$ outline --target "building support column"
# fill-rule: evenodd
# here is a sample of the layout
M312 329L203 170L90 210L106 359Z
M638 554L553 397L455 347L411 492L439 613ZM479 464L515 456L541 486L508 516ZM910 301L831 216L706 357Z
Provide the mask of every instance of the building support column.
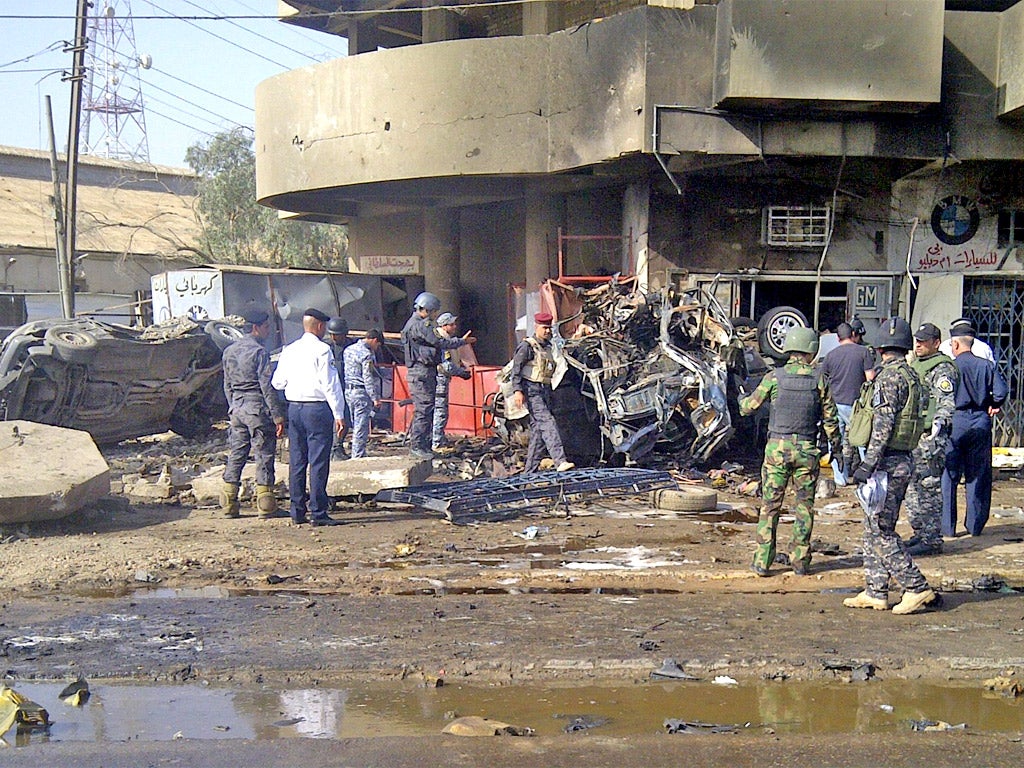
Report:
M527 190L525 197L525 225L524 229L525 267L525 283L527 291L536 291L540 283L551 277L557 277L557 241L558 229L563 221L561 198L534 190Z
M423 214L423 271L427 290L437 295L441 299L442 310L458 315L460 300L460 238L458 209L438 209L426 209Z
M421 15L422 43L438 42L458 39L459 33L458 23L459 19L455 12L441 7L431 7L423 10ZM427 3L423 5L434 5L433 0Z
M628 185L623 196L622 230L623 240L622 269L623 274L634 273L638 279L638 288L646 292L649 285L648 262L648 248L650 183L645 180Z
M562 11L562 0L548 0L548 1L524 3L522 9L522 35L548 34L561 29Z

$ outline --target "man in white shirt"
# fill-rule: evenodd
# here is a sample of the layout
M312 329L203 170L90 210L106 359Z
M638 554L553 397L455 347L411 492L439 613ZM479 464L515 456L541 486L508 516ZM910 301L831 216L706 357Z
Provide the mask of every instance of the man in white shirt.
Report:
M977 334L970 320L966 318L960 318L953 321L948 338L940 343L939 352L951 358L955 358L951 345L952 339L958 336L968 336L975 339L970 351L977 357L995 362L993 351L989 345L977 338Z
M326 489L334 434L340 434L344 428L344 398L330 346L322 341L329 317L314 307L304 311L302 320L304 332L301 338L283 348L272 382L273 388L283 391L288 403L289 479L290 513L294 524L310 522L313 526L341 525L341 521L330 518L328 514L329 500ZM307 467L309 471L309 493L306 487Z

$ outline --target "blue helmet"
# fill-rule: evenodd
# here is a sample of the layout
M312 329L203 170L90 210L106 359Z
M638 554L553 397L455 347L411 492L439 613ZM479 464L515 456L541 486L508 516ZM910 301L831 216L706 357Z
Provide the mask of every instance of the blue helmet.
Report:
M441 305L440 299L435 295L429 292L422 292L415 298L414 305L415 310L424 309L431 311L436 311L440 309Z

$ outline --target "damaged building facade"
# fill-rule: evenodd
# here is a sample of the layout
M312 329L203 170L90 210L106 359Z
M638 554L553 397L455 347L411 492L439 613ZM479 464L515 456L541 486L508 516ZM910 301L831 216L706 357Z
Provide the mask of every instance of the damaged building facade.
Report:
M256 95L257 194L261 202L302 219L348 224L353 269L370 262L404 265L425 275L427 285L481 340L477 350L484 363L504 363L516 328L510 285L532 290L552 276L635 274L644 289L709 287L732 316L756 320L780 304L795 308L822 331L855 314L871 326L893 312L945 328L956 316L969 316L998 356L1012 395L997 425L997 442L1017 446L1024 424L1022 369L1024 306L1024 0L617 0L411 6L383 0L281 0L281 20L348 38L350 56L279 75L259 84Z

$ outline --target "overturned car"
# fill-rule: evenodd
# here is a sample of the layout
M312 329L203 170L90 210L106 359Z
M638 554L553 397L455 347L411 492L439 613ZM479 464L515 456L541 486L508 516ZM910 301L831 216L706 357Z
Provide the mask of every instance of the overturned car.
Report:
M5 420L19 419L88 431L97 443L106 444L172 429L185 436L197 435L215 420L225 418L227 408L222 389L220 350L243 333L229 321L213 321L201 327L187 318L176 318L141 330L82 318L34 321L14 329L0 348L0 415Z
M639 461L655 450L671 452L688 463L702 463L726 446L738 426L752 431L751 423L739 424L736 402L741 391L756 384L768 367L748 329L737 328L711 291L700 288L680 293L672 291L645 293L637 289L634 277L622 281L613 279L597 288L583 289L550 281L545 287L557 312L555 342L557 366L552 411L571 459L580 463ZM505 404L511 386L505 383L494 404L497 432L511 442L522 442L527 419L507 419Z

